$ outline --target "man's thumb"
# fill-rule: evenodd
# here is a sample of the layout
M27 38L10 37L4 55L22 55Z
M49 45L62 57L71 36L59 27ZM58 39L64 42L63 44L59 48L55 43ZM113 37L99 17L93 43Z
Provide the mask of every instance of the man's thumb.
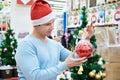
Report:
M70 57L73 57L75 53L75 51L73 51L70 55Z

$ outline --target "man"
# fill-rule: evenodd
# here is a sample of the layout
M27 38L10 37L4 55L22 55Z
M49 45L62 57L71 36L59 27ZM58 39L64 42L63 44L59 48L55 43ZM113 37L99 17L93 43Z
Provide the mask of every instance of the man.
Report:
M62 71L71 67L76 66L81 64L87 60L85 57L81 58L73 58L73 57L75 53L76 52L72 52L63 47L60 43L61 42L55 42L57 41L48 38L47 36L51 35L51 33L54 28L54 20L55 16L52 11L49 4L46 1L42 0L38 0L32 5L31 10L31 19L33 26L33 30L31 34L26 37L18 44L17 51L15 57L18 69L18 72L19 80L56 80L57 75L59 75ZM88 27L88 31L89 35L85 38L89 40L93 33L93 29L92 26L90 26ZM59 61L62 61L60 64Z
M69 32L68 41L68 47L72 46L71 45L71 42L73 38L73 35L71 31Z

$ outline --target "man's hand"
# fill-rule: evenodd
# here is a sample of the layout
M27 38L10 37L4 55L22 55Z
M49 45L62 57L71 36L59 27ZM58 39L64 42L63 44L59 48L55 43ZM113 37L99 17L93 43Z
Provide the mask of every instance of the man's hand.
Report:
M67 64L68 68L69 68L80 65L81 64L87 61L86 57L78 58L73 58L73 56L75 53L76 52L72 52L66 59L65 61Z
M85 30L89 33L88 34L86 38L86 40L90 40L91 36L92 37L94 33L94 29L92 23L91 24L87 26L87 30Z

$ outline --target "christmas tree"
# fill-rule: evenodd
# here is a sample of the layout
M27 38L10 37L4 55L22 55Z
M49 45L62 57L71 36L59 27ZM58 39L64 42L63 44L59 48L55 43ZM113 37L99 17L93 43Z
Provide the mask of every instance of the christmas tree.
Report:
M80 66L72 67L70 70L72 79L75 80L103 80L106 76L105 71L105 67L103 67L103 64L105 64L105 62L102 58L96 51L97 47L96 43L96 39L95 35L93 35L90 40L90 41L92 44L94 48L94 51L91 57L89 57L87 61ZM88 8L84 7L82 9L82 22L81 26L78 27L74 32L73 36L75 36L71 43L72 43L72 48L75 48L76 44L76 41L81 39L79 37L78 34L79 36L83 30L84 33L83 29L84 31L84 27L85 29L88 23L87 16L87 9Z
M98 54L96 50L97 50L96 39L95 35L93 35L90 40L91 44L93 45L94 51L91 56L90 56L86 62L79 66L77 66L70 68L71 76L72 79L75 80L103 80L106 76L104 64L105 64L104 58L103 60L102 57ZM87 8L85 7L83 7L81 11L82 11L82 22L81 26L77 27L78 28L74 30L73 35L74 37L72 41L71 42L72 45L70 50L74 50L77 42L81 40L81 37L79 37L83 34L86 27L88 23L87 16ZM61 78L61 80L68 80L64 78L65 79Z
M16 34L13 32L13 28L12 30L9 23L8 22L8 27L6 31L4 31L6 32L2 34L5 35L3 37L3 41L1 42L0 51L0 59L1 65L16 65L15 58L14 58L16 51L17 45L17 41L14 36Z

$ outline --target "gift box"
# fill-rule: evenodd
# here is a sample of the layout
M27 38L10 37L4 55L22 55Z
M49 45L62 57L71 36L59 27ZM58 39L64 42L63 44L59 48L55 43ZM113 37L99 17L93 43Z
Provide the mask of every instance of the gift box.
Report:
M19 80L19 79L15 77L16 78L9 78L3 80Z
M15 65L13 68L13 77L18 77L17 67Z
M0 69L0 78L8 78L12 77L13 68L9 66L1 66Z

